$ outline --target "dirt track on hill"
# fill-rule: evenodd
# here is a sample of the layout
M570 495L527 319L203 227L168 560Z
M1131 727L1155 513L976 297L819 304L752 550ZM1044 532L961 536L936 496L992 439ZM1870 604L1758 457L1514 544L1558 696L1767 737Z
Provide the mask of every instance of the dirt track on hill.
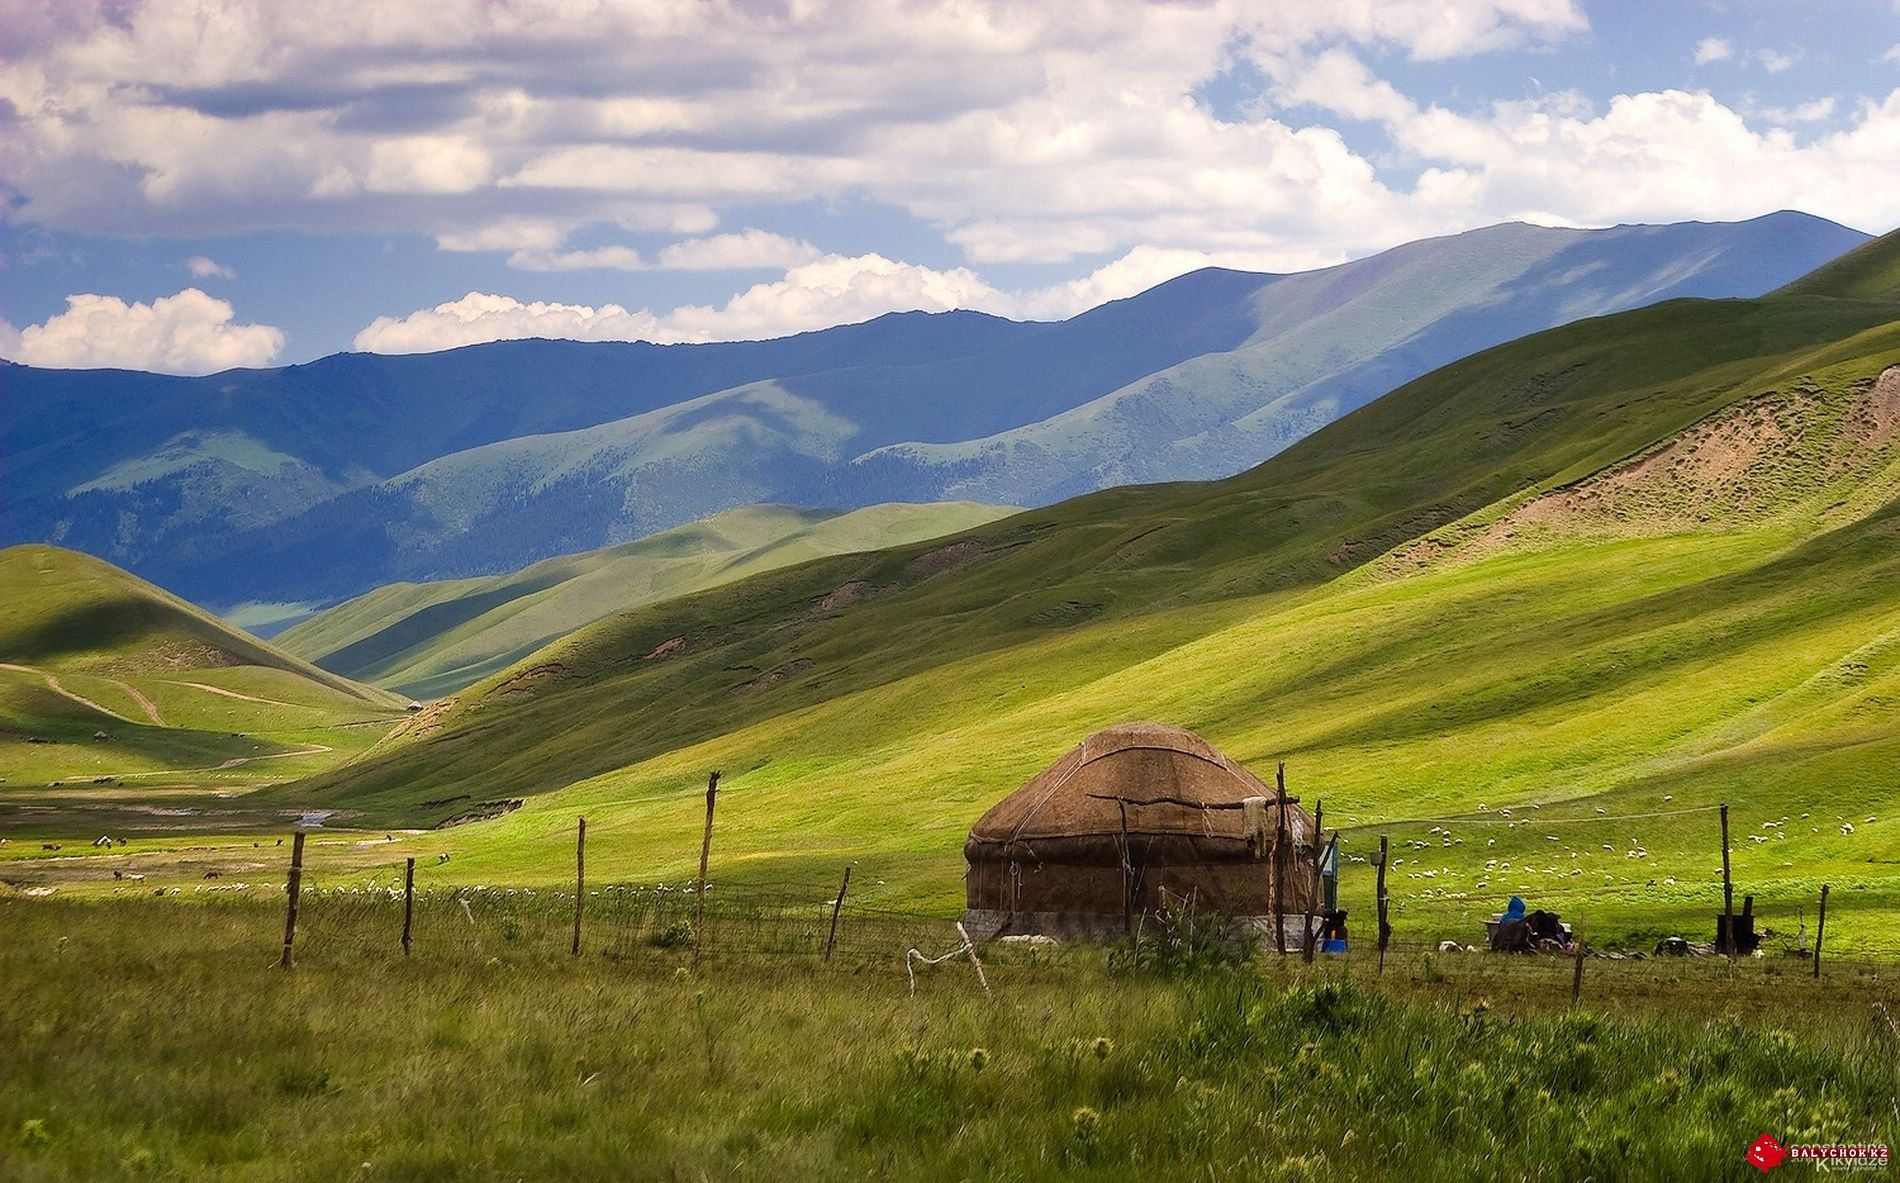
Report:
M168 726L155 704L141 692L130 684L121 680L114 680L116 684L141 705L153 724L161 727Z
M168 680L171 684L189 687L235 699L263 704L295 708L300 704L286 702L245 694L209 684L187 681Z
M47 685L53 692L90 709L122 722L135 723L135 721L125 716L64 687L55 675L33 667L12 663L0 663L0 668L36 675L44 679ZM156 711L152 711L155 719Z

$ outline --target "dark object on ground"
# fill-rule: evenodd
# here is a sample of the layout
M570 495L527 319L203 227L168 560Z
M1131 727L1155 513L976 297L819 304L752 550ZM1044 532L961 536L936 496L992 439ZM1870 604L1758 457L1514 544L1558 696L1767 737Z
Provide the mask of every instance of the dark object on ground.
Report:
M1754 928L1753 895L1744 896L1743 906L1740 913L1734 917L1734 939L1732 947L1726 929L1726 916L1720 913L1716 917L1715 951L1722 953L1737 953L1743 955L1751 955L1759 948L1761 938Z
M1570 928L1560 922L1559 914L1538 910L1527 913L1522 919L1503 918L1499 921L1492 935L1491 945L1492 951L1507 952L1566 951L1570 944Z

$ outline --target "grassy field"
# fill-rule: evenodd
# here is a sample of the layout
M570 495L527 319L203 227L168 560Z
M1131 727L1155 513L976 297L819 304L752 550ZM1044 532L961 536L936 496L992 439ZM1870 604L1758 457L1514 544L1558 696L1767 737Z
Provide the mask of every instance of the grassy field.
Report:
M1180 977L1108 969L1099 950L991 954L987 1000L962 961L923 971L911 998L897 950L833 962L759 955L712 958L693 976L683 947L606 956L596 929L580 959L532 933L446 947L426 936L406 961L380 930L375 951L335 927L305 945L295 971L277 970L278 909L247 904L76 903L0 899L0 973L10 985L0 1048L0 1175L18 1181L129 1178L476 1180L530 1178L1085 1178L1653 1180L1753 1178L1742 1151L1765 1131L1789 1143L1900 1140L1900 1039L1875 1007L1896 1008L1893 981L1831 971L1820 983L1758 965L1592 963L1582 1009L1568 1012L1568 966L1540 958L1394 958L1380 977L1364 958L1312 968L1273 959ZM564 905L553 902L545 924L563 932Z
M395 583L331 608L279 635L278 645L336 672L423 698L452 693L603 616L694 593L766 571L822 557L900 545L967 529L1015 512L1001 507L950 502L925 505L883 504L847 512L769 505L747 506L618 546L545 560L508 575L417 584Z

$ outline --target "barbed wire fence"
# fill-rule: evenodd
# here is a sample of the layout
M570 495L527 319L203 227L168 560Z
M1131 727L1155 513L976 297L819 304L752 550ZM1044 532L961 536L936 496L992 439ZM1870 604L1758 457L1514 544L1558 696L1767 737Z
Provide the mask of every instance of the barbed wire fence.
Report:
M332 860L308 850L301 870L293 942L293 959L418 955L521 961L568 957L580 953L624 962L694 954L710 962L776 957L852 967L875 963L901 967L909 948L935 954L960 944L955 917L875 906L805 884L707 878L702 903L697 879L671 883L606 882L581 887L578 912L575 888L413 885L400 868L366 883L347 857Z
M849 875L832 891L805 882L747 881L711 875L670 883L586 882L577 857L576 888L416 884L414 859L365 882L348 840L323 838L302 856L294 932L294 958L452 956L509 961L543 960L581 953L627 963L662 958L720 961L769 959L904 969L919 957L932 964L961 949L964 939L953 916L867 905L849 895ZM1347 953L1326 958L1349 972L1383 973L1388 959L1413 976L1454 971L1462 981L1499 987L1574 973L1572 956L1483 956L1482 930L1465 919L1454 926L1442 905L1459 890L1435 887L1433 857L1460 843L1478 840L1514 856L1492 858L1477 886L1498 897L1533 889L1540 904L1579 901L1707 905L1711 933L1696 933L1703 953L1723 922L1722 882L1664 883L1646 872L1641 835L1625 835L1628 846L1569 838L1589 824L1627 830L1630 822L1714 812L1713 806L1634 814L1536 818L1497 816L1389 820L1342 831L1342 866L1374 862L1362 852L1386 837L1388 877L1404 876L1405 901L1429 906L1393 915L1382 950L1375 925L1359 920ZM1772 974L1810 973L1823 937L1819 899L1776 888L1729 902L1739 918L1745 908L1762 940L1760 959ZM1828 929L1854 923L1852 950L1826 954L1830 975L1900 979L1900 935L1870 942L1855 916L1863 910L1851 891L1834 893ZM1593 979L1626 973L1607 963L1661 959L1641 948L1611 949L1586 941ZM1505 845L1471 835L1507 834Z
M1784 848L1792 833L1800 838L1838 829L1851 842L1857 819L1828 815L1751 816L1731 834L1727 805L1683 805L1615 814L1598 805L1580 814L1581 803L1494 809L1452 816L1386 819L1341 829L1342 863L1377 872L1383 840L1395 928L1471 916L1480 901L1495 905L1519 895L1531 906L1561 913L1588 940L1591 919L1646 913L1687 925L1677 932L1659 919L1645 941L1626 942L1616 955L1654 954L1654 944L1679 935L1699 952L1728 952L1722 936L1734 924L1739 953L1786 960L1811 959L1826 935L1852 934L1851 953L1827 956L1871 964L1900 961L1900 931L1887 915L1896 909L1867 877L1831 884L1816 878L1754 880L1734 868L1759 870L1761 858ZM1486 934L1468 921L1446 936L1464 945L1482 944Z

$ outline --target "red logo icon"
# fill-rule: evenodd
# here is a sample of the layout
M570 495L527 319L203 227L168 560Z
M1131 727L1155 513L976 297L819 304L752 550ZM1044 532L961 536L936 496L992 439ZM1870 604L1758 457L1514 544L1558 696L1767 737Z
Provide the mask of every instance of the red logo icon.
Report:
M1779 1142L1770 1135L1764 1134L1749 1147L1745 1155L1746 1161L1765 1173L1779 1165L1786 1158L1786 1151Z

